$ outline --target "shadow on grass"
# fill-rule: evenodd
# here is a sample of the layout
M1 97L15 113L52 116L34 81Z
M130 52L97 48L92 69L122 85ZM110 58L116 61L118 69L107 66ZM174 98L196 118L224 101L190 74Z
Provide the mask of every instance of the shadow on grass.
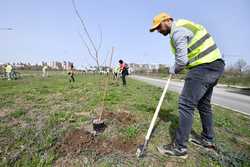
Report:
M178 122L179 120L177 115L173 114L173 109L161 109L159 113L159 115L160 121L157 121L155 126L154 129L154 131L162 120L165 124L166 123L170 122L169 130L169 134L171 139L171 142L173 142L175 138L175 132L178 127Z

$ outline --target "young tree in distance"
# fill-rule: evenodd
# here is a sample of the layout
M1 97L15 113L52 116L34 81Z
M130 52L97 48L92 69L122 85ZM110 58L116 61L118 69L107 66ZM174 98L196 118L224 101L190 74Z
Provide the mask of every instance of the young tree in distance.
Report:
M239 72L243 72L244 68L247 66L247 62L243 59L241 58L235 63L235 67Z

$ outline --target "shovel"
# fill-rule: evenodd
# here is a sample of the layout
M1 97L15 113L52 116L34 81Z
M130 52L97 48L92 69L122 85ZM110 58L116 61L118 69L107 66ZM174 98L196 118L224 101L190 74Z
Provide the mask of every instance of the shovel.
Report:
M149 140L154 126L157 118L163 101L169 85L171 78L171 74L170 74L165 86L162 94L156 109L153 117L150 124L149 128L145 137L144 143L143 145L139 145L138 150L137 148L136 156L139 158L143 156Z

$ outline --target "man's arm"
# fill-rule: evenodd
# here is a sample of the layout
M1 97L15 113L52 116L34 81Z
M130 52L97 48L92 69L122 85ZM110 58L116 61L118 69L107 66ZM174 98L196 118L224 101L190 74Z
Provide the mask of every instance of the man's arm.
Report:
M174 71L175 73L179 73L181 70L185 68L185 67L188 63L188 50L187 48L189 40L193 37L193 33L189 30L185 28L181 27L182 28L178 28L174 31L173 36L174 46L176 50L175 59Z

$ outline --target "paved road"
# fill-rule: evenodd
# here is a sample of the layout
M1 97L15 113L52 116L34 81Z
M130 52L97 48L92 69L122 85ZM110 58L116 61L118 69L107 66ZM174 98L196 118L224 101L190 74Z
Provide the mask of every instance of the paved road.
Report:
M250 115L250 96L242 94L236 93L237 92L233 89L231 89L223 87L218 87L218 86L214 88L214 90L212 98L212 103L232 110L246 114L246 115ZM130 78L143 81L149 84L161 87L164 87L166 80L160 79L155 79L147 77L134 75ZM182 89L184 82L178 81L171 81L169 87L170 90L175 92L180 93Z

